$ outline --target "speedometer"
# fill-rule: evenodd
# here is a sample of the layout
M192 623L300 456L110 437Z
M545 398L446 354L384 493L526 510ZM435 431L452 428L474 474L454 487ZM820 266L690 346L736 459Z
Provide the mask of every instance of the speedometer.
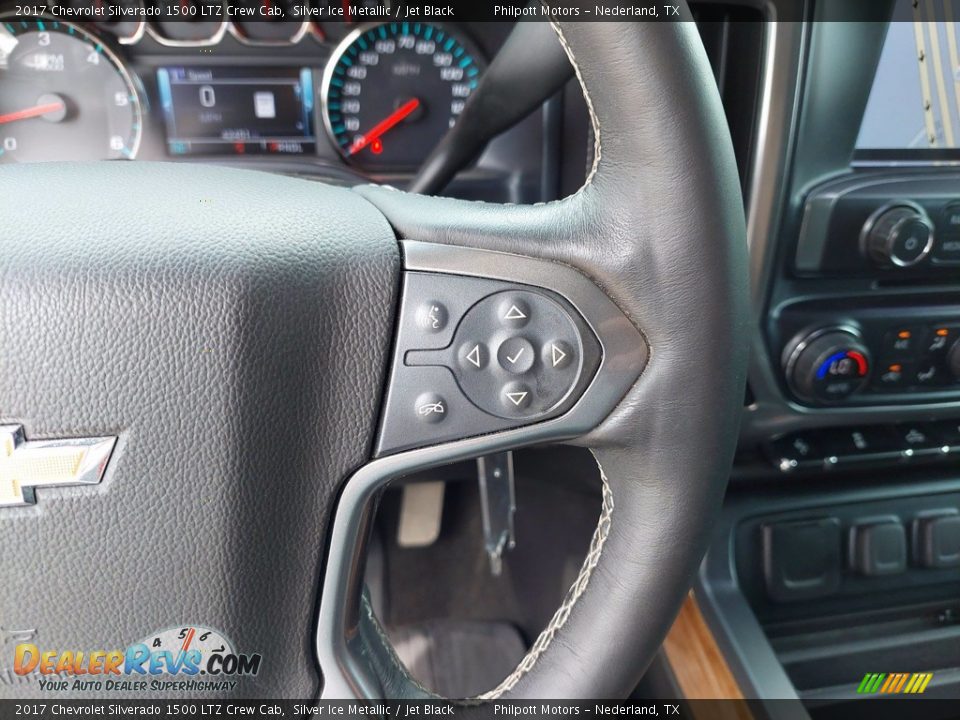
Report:
M371 169L410 169L418 167L459 116L466 100L476 87L485 64L476 49L464 38L449 28L426 23L390 22L361 27L349 34L334 52L324 73L322 93L325 126L334 144L348 162Z

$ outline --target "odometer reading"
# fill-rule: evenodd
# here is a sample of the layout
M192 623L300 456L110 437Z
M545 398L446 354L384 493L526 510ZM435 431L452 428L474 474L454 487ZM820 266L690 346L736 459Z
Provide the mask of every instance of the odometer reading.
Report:
M350 34L338 47L325 71L322 88L325 125L336 147L349 162L368 168L410 169L418 167L459 116L468 97L477 86L484 64L478 53L449 29L426 23L392 22L359 28Z
M15 21L9 17L0 20L0 162L30 162L56 160L132 159L136 154L142 133L140 100L132 81L116 57L94 36L71 24L52 20Z

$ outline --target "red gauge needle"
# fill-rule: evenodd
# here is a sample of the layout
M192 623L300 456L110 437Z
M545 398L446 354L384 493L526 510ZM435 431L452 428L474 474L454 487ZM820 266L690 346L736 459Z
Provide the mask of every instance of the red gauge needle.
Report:
M347 154L351 156L359 152L376 140L415 111L420 105L419 99L413 98L400 106L392 113L374 126L369 132L359 137L350 147Z
M41 116L50 113L64 110L65 104L61 101L44 104L6 114L0 115L0 124L8 123L20 120Z

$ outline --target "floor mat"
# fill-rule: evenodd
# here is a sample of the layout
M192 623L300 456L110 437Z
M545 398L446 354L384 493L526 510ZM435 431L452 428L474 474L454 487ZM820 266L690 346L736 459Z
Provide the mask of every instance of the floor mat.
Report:
M459 621L508 622L519 629L522 637L531 642L549 621L580 569L601 510L600 486L596 464L588 453L572 447L514 453L517 478L516 548L504 555L502 575L493 577L483 546L482 520L476 479L448 483L441 536L435 544L425 548L399 548L396 543L400 491L386 494L379 517L379 536L383 539L382 560L384 606L376 606L385 625L396 627L419 625L438 619ZM476 477L476 463L467 463L457 468L464 478Z
M420 624L386 629L398 655L414 678L427 688L444 697L459 699L472 697L492 689L514 670L527 650L518 630L511 624L503 622L433 620Z

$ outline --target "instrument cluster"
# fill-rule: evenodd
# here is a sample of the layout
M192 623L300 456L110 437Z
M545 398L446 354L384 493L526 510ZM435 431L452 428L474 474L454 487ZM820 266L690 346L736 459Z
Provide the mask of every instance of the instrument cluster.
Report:
M230 18L214 16L222 6L201 0L146 0L161 9L157 16L174 20L66 20L48 15L0 14L0 163L60 160L192 159L233 156L281 158L290 162L340 164L367 174L413 173L455 121L484 73L490 48L510 29L501 28L479 42L463 27L447 23L390 21L389 7L377 2L315 0L311 6L288 0L231 0ZM89 0L94 3L123 8L118 0ZM123 18L122 12L111 10L110 18ZM275 11L284 19L267 19ZM239 17L247 7L249 20ZM318 21L316 17L345 19Z

